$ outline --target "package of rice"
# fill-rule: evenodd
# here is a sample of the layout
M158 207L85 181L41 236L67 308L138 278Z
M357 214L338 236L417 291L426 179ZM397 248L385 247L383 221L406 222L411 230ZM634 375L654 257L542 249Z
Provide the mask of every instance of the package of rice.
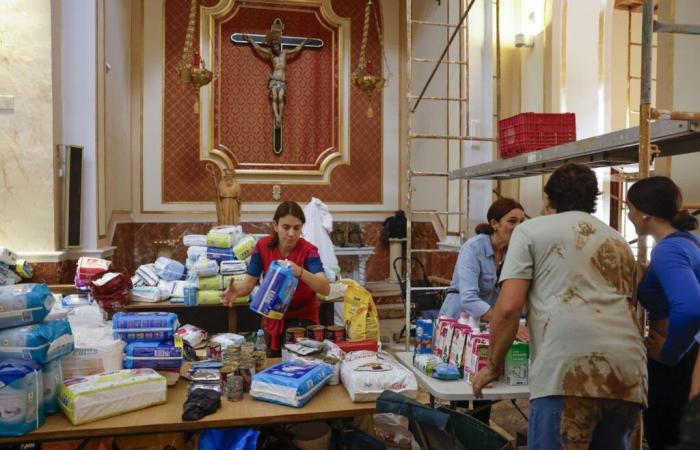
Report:
M401 393L411 398L417 398L417 380L413 374L385 352L356 351L346 354L341 366L341 380L352 400L356 402L373 401L385 390Z
M329 365L324 363L316 364L302 364L295 362L282 362L253 375L250 391L250 396L256 399L289 406L300 407L307 403L332 377L333 371Z

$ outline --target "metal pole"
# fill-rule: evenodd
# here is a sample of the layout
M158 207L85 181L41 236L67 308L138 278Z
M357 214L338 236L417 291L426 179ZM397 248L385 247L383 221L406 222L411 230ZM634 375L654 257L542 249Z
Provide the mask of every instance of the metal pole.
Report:
M412 191L413 187L412 182L412 116L408 102L412 91L412 0L406 0L407 46L407 76L406 80L407 96L406 103L408 112L407 117L408 137L407 142L407 210L406 261L405 292L405 351L410 351L411 311L411 285L410 281L411 269L412 223Z
M649 176L649 167L651 150L650 131L650 123L652 72L653 28L653 0L644 0L642 12L642 26L641 81L640 104L640 131L639 162L639 170L640 178L645 178ZM647 258L647 248L645 239L640 239L638 245L638 262L640 265L646 262Z

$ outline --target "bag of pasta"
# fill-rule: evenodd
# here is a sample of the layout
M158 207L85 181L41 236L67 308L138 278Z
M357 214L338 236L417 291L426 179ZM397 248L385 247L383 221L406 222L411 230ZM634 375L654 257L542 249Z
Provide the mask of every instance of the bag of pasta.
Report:
M344 298L344 320L346 331L346 339L349 341L362 340L379 340L379 323L377 310L370 292L359 284L353 280L345 279L341 281L348 286Z

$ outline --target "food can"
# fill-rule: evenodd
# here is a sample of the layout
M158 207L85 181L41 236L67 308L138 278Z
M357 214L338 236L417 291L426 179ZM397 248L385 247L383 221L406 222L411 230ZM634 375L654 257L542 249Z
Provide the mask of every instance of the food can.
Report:
M311 325L307 327L307 332L306 336L310 339L321 342L324 340L325 326L321 325Z
M244 385L242 376L230 374L227 378L226 383L225 393L227 400L232 401L241 401L243 398Z
M286 329L285 336L285 343L295 343L300 340L304 339L306 330L300 327L292 327Z
M339 342L345 340L345 328L341 326L327 326L325 332L325 339L334 342Z

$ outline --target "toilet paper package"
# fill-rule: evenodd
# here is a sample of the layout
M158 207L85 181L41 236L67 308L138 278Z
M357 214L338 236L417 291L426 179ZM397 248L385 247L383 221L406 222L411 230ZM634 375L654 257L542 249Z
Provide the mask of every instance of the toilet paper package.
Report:
M185 266L181 263L172 259L164 257L159 257L154 264L154 271L160 278L169 281L173 281L182 279L185 273Z
M275 260L270 265L269 269L266 273L262 284L252 297L250 308L251 310L268 318L281 320L289 305L296 290L298 282L297 278L293 275L288 261Z
M59 406L71 422L76 425L110 417L145 408L149 406L165 403L166 399L166 379L152 369L127 369L111 373L66 379L59 389Z
M150 368L158 370L163 369L179 369L182 364L182 348L176 347L171 343L167 342L132 342L125 347L124 354L124 369Z
M44 424L43 383L40 367L32 362L11 360L0 361L0 412L0 436L20 436L33 431Z
M300 407L307 403L329 380L333 374L333 369L326 363L314 364L302 364L295 362L282 362L253 375L250 391L250 396L256 399L289 406Z
M54 360L42 366L43 396L43 401L45 414L55 414L58 410L58 392L60 387L63 382L62 366L60 360Z
M10 358L22 360L31 360L39 364L44 364L62 357L72 352L74 348L74 340L68 320L56 320L54 321L46 321L42 323L7 329L0 330L0 358Z
M4 328L8 328L42 322L51 310L55 302L54 297L46 284L36 284L32 283L15 286L0 286L0 329Z
M178 319L176 314L167 312L118 312L114 314L112 322L114 339L120 339L126 342L143 341L154 341L158 342L172 339L179 324Z

